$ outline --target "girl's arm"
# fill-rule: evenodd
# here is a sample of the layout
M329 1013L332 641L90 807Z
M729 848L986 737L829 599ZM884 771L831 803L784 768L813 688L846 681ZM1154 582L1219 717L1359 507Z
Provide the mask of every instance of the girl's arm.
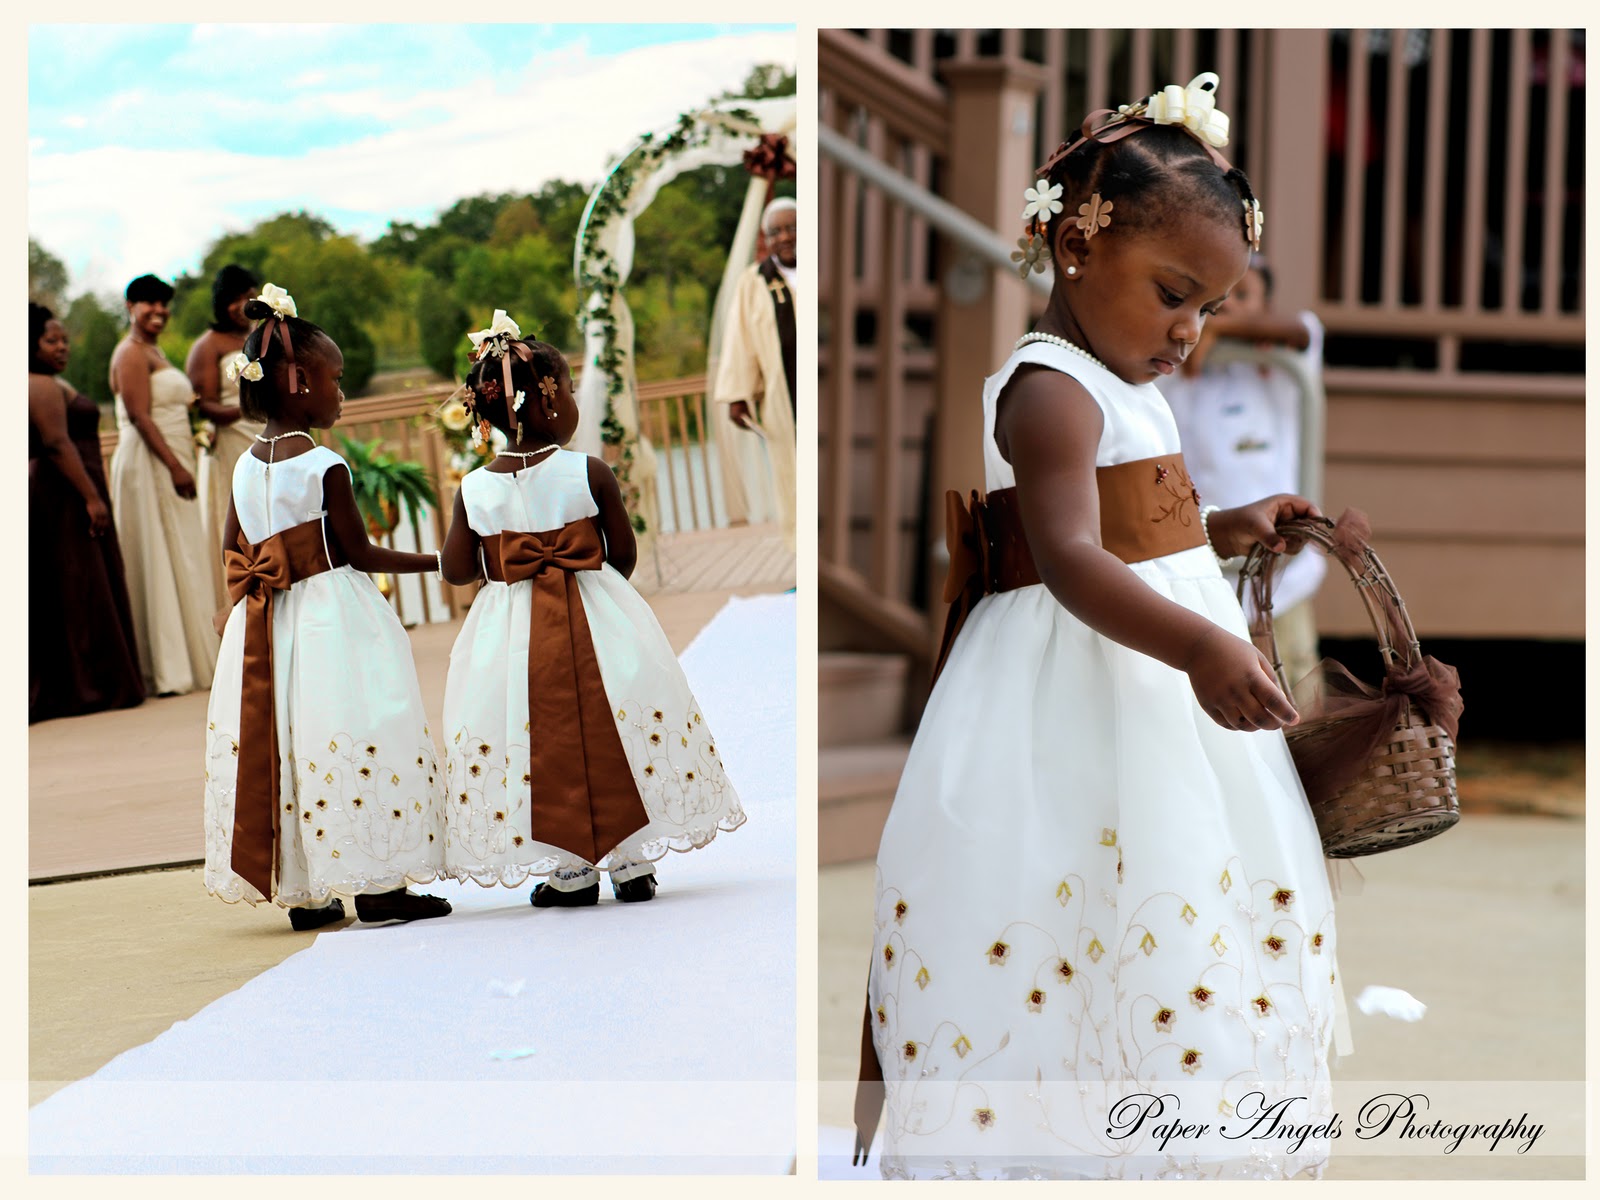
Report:
M588 475L591 494L599 508L598 518L606 546L606 561L626 578L630 578L637 562L637 544L633 528L614 473L601 459L591 457L588 461Z
M437 562L434 555L395 550L369 542L366 524L356 504L348 470L343 464L328 469L323 478L323 492L329 530L350 565L365 573L419 573L436 570Z
M220 402L220 378L222 354L216 348L217 341L209 330L198 338L191 348L186 360L185 370L196 396L195 407L207 418L219 425L226 425L238 420L241 414L237 406L225 405Z
M1100 544L1095 454L1103 428L1103 415L1082 384L1056 371L1022 371L1000 396L996 442L1015 470L1019 510L1029 548L1043 583L1065 608L1101 635L1187 673L1201 707L1222 727L1242 730L1275 729L1298 719L1294 708L1273 682L1267 662L1251 644L1227 632L1205 617L1161 596Z
M28 390L29 415L50 457L83 499L87 510L91 537L101 536L111 528L112 520L109 509L91 480L77 448L70 438L64 405L65 385L47 377L30 375Z
M468 522L462 491L458 490L455 498L450 526L442 552L442 573L445 581L458 586L470 584L480 577L479 538Z
M193 475L169 447L151 415L149 360L143 352L124 341L114 352L110 368L112 386L121 399L131 422L151 451L169 471L175 490L181 498L195 499L196 487Z

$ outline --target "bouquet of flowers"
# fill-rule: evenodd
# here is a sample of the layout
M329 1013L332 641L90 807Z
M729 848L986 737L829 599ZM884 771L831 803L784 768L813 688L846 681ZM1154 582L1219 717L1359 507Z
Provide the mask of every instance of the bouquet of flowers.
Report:
M217 426L201 413L195 403L200 399L196 396L188 409L188 418L191 434L197 453L211 453L214 449L217 436Z

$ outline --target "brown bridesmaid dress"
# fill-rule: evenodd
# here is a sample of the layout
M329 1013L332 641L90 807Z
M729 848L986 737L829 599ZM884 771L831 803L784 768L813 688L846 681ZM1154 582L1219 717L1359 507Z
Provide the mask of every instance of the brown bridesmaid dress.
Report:
M139 705L144 696L121 554L114 530L92 538L83 498L51 458L30 421L29 464L29 722ZM68 432L102 500L111 504L98 441L99 411L93 400L74 392L65 400Z

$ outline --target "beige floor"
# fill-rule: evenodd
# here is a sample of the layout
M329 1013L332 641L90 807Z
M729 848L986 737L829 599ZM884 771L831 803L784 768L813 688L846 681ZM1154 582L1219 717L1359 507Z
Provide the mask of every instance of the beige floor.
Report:
M1347 894L1338 902L1340 968L1351 998L1370 983L1404 988L1430 1007L1417 1024L1351 1013L1356 1052L1335 1069L1336 1080L1562 1080L1582 1078L1584 1069L1584 823L1579 819L1469 814L1456 829L1428 843L1359 861L1365 882L1360 895ZM825 1125L849 1127L871 927L873 864L862 863L824 869L819 885L819 1119ZM1330 1179L1583 1178L1581 1159L1526 1157L1467 1158L1357 1158L1336 1153Z
M145 1042L308 945L312 935L293 933L281 909L222 904L206 896L199 869L186 868L84 878L29 887L29 1006L30 1104L93 1072L118 1054ZM30 729L30 878L71 875L203 858L197 803L203 781L198 755L185 732L203 728L206 697L200 694L149 702L137 709L41 724ZM787 585L779 580L707 592L652 595L649 600L675 650L681 652L731 596L773 592ZM433 625L409 631L423 695L436 729L455 625Z

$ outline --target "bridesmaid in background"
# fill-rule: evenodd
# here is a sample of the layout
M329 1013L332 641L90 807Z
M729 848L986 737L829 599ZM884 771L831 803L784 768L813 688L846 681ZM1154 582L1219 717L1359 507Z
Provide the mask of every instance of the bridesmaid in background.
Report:
M169 362L156 343L168 320L172 287L147 274L129 283L126 296L131 328L112 353L109 378L115 395L119 440L110 466L113 509L125 563L134 627L147 694L179 694L210 687L218 648L211 618L214 611L210 559L221 551L206 544L196 499L196 452L188 418L193 395L187 376Z
M229 380L223 366L228 358L241 351L253 323L244 315L244 305L259 293L259 281L249 270L235 263L222 266L212 285L213 323L192 345L184 366L199 409L217 427L210 450L200 457L198 483L201 522L210 563L215 608L231 608L222 567L221 537L229 505L232 476L239 457L248 452L265 425L240 418L237 379Z
M29 302L29 427L29 722L139 705L144 696L121 557L115 536L100 451L98 406L58 377L68 363L69 341L66 330L47 307Z

